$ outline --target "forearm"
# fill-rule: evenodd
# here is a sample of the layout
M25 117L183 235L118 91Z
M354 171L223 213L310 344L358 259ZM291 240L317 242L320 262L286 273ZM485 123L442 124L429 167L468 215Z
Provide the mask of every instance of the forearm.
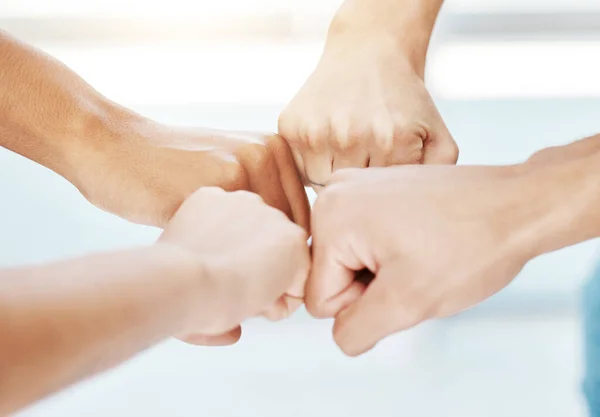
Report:
M121 124L134 115L117 106L97 92L71 70L56 60L42 52L19 41L0 31L0 145L48 167L73 182L78 168L83 164L95 147L102 146L101 142L95 140L111 129L121 129L116 123Z
M183 330L192 308L197 308L198 293L204 279L201 267L185 253L173 247L161 244L146 248L115 253L95 255L45 266L0 272L0 414L1 416L79 380L111 367L159 341Z
M442 6L444 0L346 0L338 11L332 22L328 37L333 38L341 34L359 37L370 36L377 36L381 42L391 43L401 51L419 74L423 75L427 51L430 39L437 17Z
M540 152L521 167L519 192L522 196L529 223L525 229L527 238L525 240L532 257L591 239L600 237L600 136L596 136L563 147L551 148Z

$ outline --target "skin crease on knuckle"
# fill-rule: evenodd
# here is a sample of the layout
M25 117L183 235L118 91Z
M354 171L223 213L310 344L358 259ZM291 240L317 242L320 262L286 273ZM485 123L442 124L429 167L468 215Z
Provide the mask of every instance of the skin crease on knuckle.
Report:
M249 180L248 175L242 164L237 161L231 161L224 163L224 167L221 172L221 180L222 188L227 191L245 190L249 190Z

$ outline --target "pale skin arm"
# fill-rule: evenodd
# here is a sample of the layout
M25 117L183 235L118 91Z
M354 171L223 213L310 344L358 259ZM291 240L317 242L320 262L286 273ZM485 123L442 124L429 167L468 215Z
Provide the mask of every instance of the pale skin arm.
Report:
M334 336L340 347L350 355L362 354L388 335L410 328L428 319L451 316L475 305L507 286L530 260L540 255L600 236L600 135L565 146L542 150L525 163L508 166L423 166L341 171L315 203L313 215L313 264L307 288L306 308L316 316L335 317ZM376 276L368 286L354 280L354 272L367 267ZM377 212L376 217L363 215Z
M387 38L389 42L395 43L412 65L416 72L423 78L427 52L432 32L438 15L443 4L443 0L346 0L336 14L331 24L329 33L331 38L340 33L351 33L357 37L383 35L382 42Z
M211 335L216 337L208 342L226 344L236 343L242 333L239 324L248 318L266 314L268 310L281 311L280 304L289 304L285 292L291 289L300 301L310 264L305 230L292 223L281 211L268 206L256 194L244 192L227 193L218 188L202 188L186 200L170 222L156 244L146 248L89 256L42 266L0 271L0 415L4 415L89 376L108 369L169 336L176 336L195 344L205 344Z
M163 339L183 331L192 310L206 308L210 295L203 269L184 252L168 245L158 245L148 248L96 255L42 266L0 271L0 415L4 415L73 383L114 366ZM200 317L210 317L210 311L202 311Z

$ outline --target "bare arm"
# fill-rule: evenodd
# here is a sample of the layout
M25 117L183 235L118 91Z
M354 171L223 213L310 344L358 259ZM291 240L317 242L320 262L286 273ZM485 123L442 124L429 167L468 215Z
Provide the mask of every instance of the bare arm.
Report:
M101 138L101 133L104 129L107 137L112 123L116 123L118 113L119 125L125 125L128 119L135 120L133 112L129 114L102 96L64 65L46 54L19 41L0 31L0 145L48 167L74 183L80 159L88 158L91 152L98 147L93 143Z
M213 188L204 188L192 195L182 206L169 223L157 244L146 248L90 256L43 266L0 271L0 415L4 415L82 379L108 369L169 336L179 336L193 344L202 344L210 335L222 335L221 344L233 344L240 336L239 324L245 319L268 311L277 312L279 304L286 303L285 293L301 299L310 260L304 231L290 221L279 211L268 206L254 194L242 192L229 193Z
M430 39L437 17L442 6L444 0L346 0L338 11L331 24L329 36L334 37L342 33L355 33L357 37L362 36L382 36L382 41L387 38L391 43L396 43L412 65L416 72L423 76L427 51Z
M530 260L540 255L600 236L600 135L564 147L550 148L539 152L526 163L508 166L418 166L342 172L317 200L313 214L313 264L307 290L306 307L317 316L335 316L334 338L347 354L356 355L368 350L384 337L416 325L425 320L453 315L477 304L507 286ZM367 288L353 280L353 272L363 268L371 270L376 276ZM376 212L377 216L361 216L367 212Z
M5 414L81 379L110 368L140 351L167 337L181 332L192 308L205 279L201 269L186 253L165 244L142 249L97 255L41 266L0 272L0 415Z
M134 222L163 227L185 198L200 187L215 186L231 191L248 190L261 195L267 203L283 211L300 224L308 226L309 206L290 151L281 136L174 127L157 123L120 106L100 94L66 66L39 50L21 42L0 31L0 145L35 161L60 174L77 187L92 204Z

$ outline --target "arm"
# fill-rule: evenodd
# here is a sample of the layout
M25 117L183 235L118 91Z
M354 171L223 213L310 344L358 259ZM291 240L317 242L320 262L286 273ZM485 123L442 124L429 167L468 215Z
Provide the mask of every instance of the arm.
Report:
M107 135L111 129L117 129L119 125L134 124L141 121L141 117L118 107L93 89L74 73L62 64L40 51L30 47L0 31L0 145L37 162L55 171L72 182L76 182L78 163L78 159L87 159L95 147L91 141ZM82 140L88 135L93 136L87 141Z
M71 70L48 55L19 41L0 31L0 145L37 162L56 172L75 185L92 204L134 222L163 227L185 198L202 186L216 186L230 191L245 190L260 194L268 204L283 211L297 223L307 226L309 214L308 202L291 153L283 139L275 135L218 131L206 129L186 129L167 126L148 119L118 105L97 92Z
M540 255L600 236L600 135L570 145L541 151L525 163L511 166L404 167L366 172L347 171L339 173L334 184L320 195L313 212L313 266L307 288L307 309L317 316L335 316L334 337L345 352L354 356L368 350L384 337L411 327L425 320L453 315L471 307L496 293L510 283L528 261ZM376 276L368 287L353 281L354 271L369 268ZM377 216L358 217L365 212L376 212Z
M182 332L191 310L206 307L209 295L206 274L198 263L185 252L169 245L157 245L148 248L91 256L48 265L0 272L0 414L4 415L73 383L114 366L165 338ZM201 316L209 317L210 312L204 311Z
M346 0L335 15L329 30L329 38L347 34L355 37L374 36L381 36L397 46L420 76L424 76L425 61L430 39L437 17L442 6L444 0Z
M271 312L272 319L280 319L278 305L287 302L286 293L301 301L310 261L305 232L291 222L279 211L267 206L254 194L242 192L226 193L221 190L206 188L193 194L181 207L167 226L158 243L151 247L86 257L37 267L0 271L0 415L4 415L82 379L112 367L144 349L172 335L182 336L191 343L202 344L209 335L223 335L219 341L225 345L235 342L240 336L239 324L248 317Z

